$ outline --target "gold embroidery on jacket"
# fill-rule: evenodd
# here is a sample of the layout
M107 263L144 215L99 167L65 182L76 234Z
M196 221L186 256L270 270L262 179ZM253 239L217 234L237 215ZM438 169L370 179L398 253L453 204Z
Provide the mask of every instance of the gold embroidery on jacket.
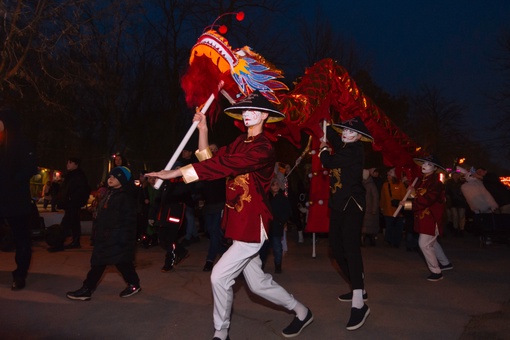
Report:
M335 181L331 187L330 185L331 191L333 194L337 192L335 191L342 188L341 175L341 168L337 168L339 169L331 169L330 174L330 176L333 176L335 180Z
M251 202L251 196L249 193L249 174L244 174L236 177L234 179L229 185L228 189L236 191L237 187L241 187L242 193L239 197L238 201L236 202L234 206L229 206L231 205L226 204L228 208L235 208L236 211L239 212L244 208L244 202Z
M431 214L429 208L425 208L425 210L423 210L423 211L419 213L418 218L421 219L425 218L426 215L430 215Z

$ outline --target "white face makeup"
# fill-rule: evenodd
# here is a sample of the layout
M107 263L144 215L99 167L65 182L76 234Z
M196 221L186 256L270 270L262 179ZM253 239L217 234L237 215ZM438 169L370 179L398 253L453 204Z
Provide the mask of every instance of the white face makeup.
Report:
M429 162L424 162L421 167L421 170L423 174L429 174L435 171L437 168L436 166Z
M343 129L342 134L342 142L347 143L351 143L356 141L360 139L361 137L362 136L358 133L352 130L348 129Z
M250 127L259 124L262 120L262 113L259 111L249 110L245 110L247 111L243 111L242 116L245 126Z

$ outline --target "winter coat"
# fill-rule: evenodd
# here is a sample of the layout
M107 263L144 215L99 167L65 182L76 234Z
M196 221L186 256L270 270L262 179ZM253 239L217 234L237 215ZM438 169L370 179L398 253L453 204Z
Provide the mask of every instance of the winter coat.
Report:
M363 234L374 235L379 233L380 227L379 222L380 218L379 205L379 192L377 187L374 181L372 176L367 177L369 178L363 180L363 184L366 190L366 209L363 222L362 231Z
M203 182L202 191L202 197L204 201L204 205L202 209L202 214L213 214L221 212L225 208L226 193L225 195L226 187L226 178L221 178L211 181Z
M400 202L405 197L407 190L405 186L402 182L393 183L385 182L381 188L380 201L380 208L384 216L393 216L397 208L392 205L392 200L397 200Z
M91 261L91 265L103 265L123 263L134 261L136 245L136 231L137 227L136 210L136 200L135 196L132 192L122 187L118 189L110 189L100 204L96 222L95 246L92 253Z
M443 183L439 179L438 173L434 173L419 179L415 187L416 195L413 202L414 228L417 233L425 234L434 236L436 231L436 224L440 235L443 233L443 225L444 227L443 217L446 204L445 192Z
M155 203L158 207L156 217L156 221L158 225L164 227L170 225L175 225L179 227L181 226L184 219L184 215L185 209L184 204L186 197L189 193L189 187L183 182L182 178L177 178L179 179L165 180L160 190L160 195L155 199Z
M461 187L465 182L460 180L457 181L452 178L447 180L445 184L445 192L446 194L448 207L459 208L466 208L468 205L466 200L462 192Z
M469 177L467 181L461 186L461 190L471 210L475 213L490 213L494 211L498 208L498 204L490 193L483 184L481 180L473 177Z
M292 215L292 211L289 199L285 196L281 190L275 195L269 194L270 206L273 216L273 218L270 223L270 235L274 237L282 237L284 233L284 229L285 225L291 216Z
M30 178L37 173L37 164L34 150L26 138L21 132L18 114L9 109L3 108L0 111L0 119L4 124L4 133L0 137L0 217L5 217L25 215L30 214L32 210L30 187Z
M90 192L90 188L88 184L87 178L85 174L81 168L77 168L77 169L69 171L64 175L64 179L61 187L59 192L58 207L61 209L78 209L86 205L87 203Z

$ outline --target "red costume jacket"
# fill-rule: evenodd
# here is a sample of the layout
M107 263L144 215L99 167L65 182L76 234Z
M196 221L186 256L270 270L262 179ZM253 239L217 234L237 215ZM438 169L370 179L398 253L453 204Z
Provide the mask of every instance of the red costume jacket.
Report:
M222 223L225 230L225 237L244 242L261 242L261 232L260 225L262 221L267 235L269 231L269 222L272 218L267 197L275 164L275 155L273 147L269 139L262 133L247 140L246 133L240 136L228 146L220 148L215 157L196 163L191 164L199 180L212 180L226 177L226 201ZM188 182L185 170L183 175L186 182Z
M434 173L428 176L424 176L418 180L415 188L416 192L416 196L413 202L414 224L414 230L418 233L431 235L435 236L435 229L437 224L439 234L443 234L443 216L446 202L444 185L439 179L439 174Z

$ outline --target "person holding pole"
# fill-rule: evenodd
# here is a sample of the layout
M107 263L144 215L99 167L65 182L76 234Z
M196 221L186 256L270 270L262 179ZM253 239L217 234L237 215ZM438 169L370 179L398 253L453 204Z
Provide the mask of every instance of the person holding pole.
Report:
M414 158L414 162L421 166L422 177L417 179L416 186L413 185L414 193L413 209L414 217L414 229L419 235L418 243L431 273L426 280L434 282L443 279L442 271L453 269L453 265L450 263L436 237L443 234L443 216L446 204L445 189L443 184L439 178L438 171L446 171L433 155L421 158Z
M232 244L212 269L211 280L214 303L213 317L215 331L213 340L224 340L228 338L230 318L234 295L232 286L239 275L243 274L250 290L256 294L272 302L296 313L295 319L281 332L284 337L293 337L299 335L303 329L313 321L313 316L310 310L274 281L270 275L262 272L259 251L269 234L269 224L272 217L267 196L276 160L273 146L263 131L264 123L272 123L284 119L284 114L278 111L259 91L255 91L244 99L225 110L227 115L243 121L248 133L241 135L230 144L219 149L217 155L213 158L208 143L208 130L205 115L201 112L196 113L193 120L199 130L199 150L195 153L200 161L175 170L165 170L146 174L163 179L170 179L182 176L186 184L199 180L211 180L226 177L226 201L222 224L225 230L225 237L233 240Z
M329 236L332 253L335 260L351 286L351 291L338 297L339 301L351 301L352 305L350 318L346 326L347 330L355 330L361 327L370 313L370 309L364 302L368 299L364 284L364 272L361 251L361 234L366 205L366 192L363 185L364 153L364 147L362 141L371 142L373 139L359 116L326 128L327 143L325 138L321 140L319 157L324 167L330 169L330 197L329 201L330 213L330 225ZM337 133L341 132L341 138Z

